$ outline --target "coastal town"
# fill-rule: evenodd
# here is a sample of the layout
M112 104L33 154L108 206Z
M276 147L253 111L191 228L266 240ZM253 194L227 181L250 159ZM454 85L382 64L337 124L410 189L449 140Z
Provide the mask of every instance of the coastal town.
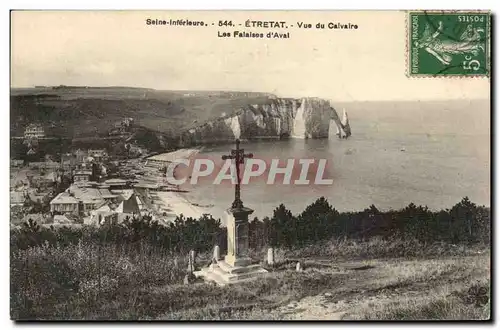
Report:
M193 156L200 150L196 149L180 149L169 153L151 154L145 149L131 143L126 145L129 157L116 157L105 148L73 149L58 156L47 154L43 155L43 159L34 159L30 156L37 153L37 146L46 139L51 139L47 135L43 126L32 122L25 129L23 138L28 150L25 159L10 159L10 191L11 227L15 228L31 220L44 227L71 226L101 226L107 223L119 223L127 219L148 215L162 225L166 225L180 215L197 218L204 213L200 206L191 204L183 195L184 190L167 182L166 166L177 158L188 158ZM133 124L133 118L125 118L111 128L110 135L125 134L127 128Z

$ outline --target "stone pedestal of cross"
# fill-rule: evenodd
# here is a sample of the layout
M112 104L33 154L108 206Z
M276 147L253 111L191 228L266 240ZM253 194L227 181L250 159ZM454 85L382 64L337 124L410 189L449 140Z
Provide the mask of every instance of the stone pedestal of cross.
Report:
M222 261L215 256L211 265L194 273L198 277L203 277L205 281L214 282L220 285L224 285L253 279L262 274L268 272L258 264L252 264L252 259L248 257L249 231L249 224L248 219L249 215L253 213L253 210L244 206L241 197L241 185L240 170L239 166L243 164L245 158L252 158L253 154L245 154L244 149L240 149L240 141L236 139L236 149L231 150L231 155L222 156L222 160L234 160L236 168L235 198L230 208L226 210L225 215L227 230L227 254Z

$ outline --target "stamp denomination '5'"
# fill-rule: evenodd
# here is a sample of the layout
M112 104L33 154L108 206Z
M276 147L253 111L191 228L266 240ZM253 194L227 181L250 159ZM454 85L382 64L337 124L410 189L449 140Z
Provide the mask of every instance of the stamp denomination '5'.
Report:
M408 66L408 76L489 76L490 67L489 60L490 37L489 32L491 15L487 12L438 12L417 11L408 13Z

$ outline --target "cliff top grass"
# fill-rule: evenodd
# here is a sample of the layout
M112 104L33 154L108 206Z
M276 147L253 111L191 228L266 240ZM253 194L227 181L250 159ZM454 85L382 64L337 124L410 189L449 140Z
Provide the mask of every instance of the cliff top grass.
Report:
M489 250L473 251L459 255L444 254L440 257L407 260L370 258L362 261L336 261L304 255L302 250L284 249L278 252L278 265L260 280L220 288L207 283L181 284L187 268L187 257L141 244L135 247L112 245L98 245L81 242L64 248L45 245L11 252L11 315L12 319L81 320L143 320L160 319L164 320L219 319L395 319L487 319L489 314L488 301L483 298L488 295L490 274ZM305 267L304 272L296 272L293 261L287 255L303 259ZM379 240L365 246L390 246L390 242ZM197 266L202 266L208 255L201 255ZM263 261L263 250L258 257Z

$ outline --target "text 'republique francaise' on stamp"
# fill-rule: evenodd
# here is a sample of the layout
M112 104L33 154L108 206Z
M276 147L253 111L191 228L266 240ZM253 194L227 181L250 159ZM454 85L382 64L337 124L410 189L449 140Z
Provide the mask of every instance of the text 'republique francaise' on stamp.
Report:
M408 42L407 53L408 61L407 76L412 77L489 77L490 71L490 31L491 13L484 11L409 11L407 19Z

